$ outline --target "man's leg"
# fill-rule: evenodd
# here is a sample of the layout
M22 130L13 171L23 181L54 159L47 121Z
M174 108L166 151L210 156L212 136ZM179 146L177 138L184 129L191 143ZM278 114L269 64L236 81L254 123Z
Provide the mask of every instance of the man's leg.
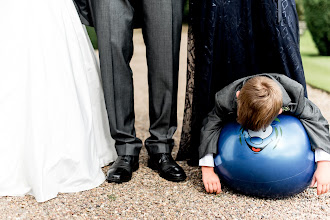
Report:
M177 181L183 181L186 177L183 171L174 161L170 154L174 144L172 137L177 128L177 96L178 80L179 56L182 24L183 0L161 0L157 1L151 0L142 0L143 6L144 21L143 28L143 34L147 51L149 95L150 136L145 143L151 159L148 164L159 170L161 175L168 180ZM156 164L163 160L167 161L170 160L170 164Z
M133 52L133 44L132 40L133 32L133 17L134 11L129 0L90 0L96 30L98 39L103 86L110 125L111 134L116 142L116 149L119 157L109 171L108 180L115 182L121 182L130 180L132 172L138 167L138 156L143 143L136 137L134 126L135 117L134 113L133 86L132 72L129 65Z

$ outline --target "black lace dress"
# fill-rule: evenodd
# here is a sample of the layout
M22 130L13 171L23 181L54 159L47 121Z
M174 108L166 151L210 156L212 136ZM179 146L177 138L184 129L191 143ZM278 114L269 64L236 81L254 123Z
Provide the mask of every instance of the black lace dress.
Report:
M190 0L190 14L188 52L188 64L186 98L186 105L180 147L177 160L190 160L190 165L197 165L198 157L199 134L203 121L214 105L214 94L227 85L240 78L261 73L279 73L284 74L300 83L306 88L304 73L299 48L299 23L294 0Z

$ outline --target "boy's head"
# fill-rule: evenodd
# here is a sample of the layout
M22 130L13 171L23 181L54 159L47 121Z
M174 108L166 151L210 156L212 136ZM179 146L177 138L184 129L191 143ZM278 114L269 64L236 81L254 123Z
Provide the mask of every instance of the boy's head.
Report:
M264 129L271 124L274 119L282 112L282 107L283 103L282 98L282 92L280 88L276 82L271 79L267 77L262 76L258 76L250 79L245 83L241 90L237 92L238 107L237 114L238 114L237 121L239 123L246 129L257 131L261 129Z

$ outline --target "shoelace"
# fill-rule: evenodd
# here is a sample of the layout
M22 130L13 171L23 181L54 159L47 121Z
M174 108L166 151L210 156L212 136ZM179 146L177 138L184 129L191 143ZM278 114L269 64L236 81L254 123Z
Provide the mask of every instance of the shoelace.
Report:
M122 162L123 161L127 163L129 163L131 159L131 157L127 156L123 156L122 158Z
M166 162L170 161L169 155L165 154L164 153L161 157L159 162L163 161Z

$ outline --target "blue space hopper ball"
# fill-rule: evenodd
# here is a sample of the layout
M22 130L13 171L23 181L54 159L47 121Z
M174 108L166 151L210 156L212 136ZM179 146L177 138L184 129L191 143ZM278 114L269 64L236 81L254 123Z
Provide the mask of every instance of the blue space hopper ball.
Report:
M219 176L222 183L234 190L246 195L267 198L281 198L291 196L301 192L307 188L311 182L314 173L315 167L314 153L311 149L309 139L304 128L299 120L293 116L285 115L279 115L269 127L264 131L255 132L250 130L245 130L237 123L230 123L224 126L221 132L218 143L218 154L215 158L215 169Z

